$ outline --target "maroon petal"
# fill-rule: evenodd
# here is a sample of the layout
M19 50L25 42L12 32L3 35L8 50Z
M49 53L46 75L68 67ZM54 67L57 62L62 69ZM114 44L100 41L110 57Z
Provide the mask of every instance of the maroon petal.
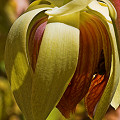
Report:
M100 22L100 20L96 17L85 12L83 13L81 13L80 33L80 43L79 56L78 63L75 74L74 75L72 79L70 84L64 94L57 106L57 107L66 118L68 118L71 112L74 112L77 104L81 101L88 91L93 75L94 74L99 62L100 57L103 47L102 37L97 25L95 24ZM94 22L95 20L96 22L96 23Z
M36 22L32 28L30 34L29 39L28 43L29 42L28 46L30 59L30 63L32 67L33 71L35 71L35 69L36 65L39 52L40 46L42 39L45 28L47 24L47 17L44 17L42 18Z
M85 98L85 102L87 111L88 111L88 115L92 118L93 118L93 112L95 111L95 107L99 101L102 95L102 93L103 93L109 78L111 63L111 50L110 39L109 34L105 26L102 22L103 21L99 21L98 24L94 19L94 22L98 27L100 33L101 33L103 45L103 50L105 61L102 62L105 62L105 68L106 72L102 75L99 74L99 72L97 73L95 78L93 79L91 83L90 88ZM98 65L98 67L100 63L101 65L101 61Z
M85 98L85 103L88 114L90 118L94 118L93 117L95 111L95 108L97 104L100 99L105 88L108 81L108 77L104 75L98 75L100 74L96 75L92 82L90 86L90 88Z

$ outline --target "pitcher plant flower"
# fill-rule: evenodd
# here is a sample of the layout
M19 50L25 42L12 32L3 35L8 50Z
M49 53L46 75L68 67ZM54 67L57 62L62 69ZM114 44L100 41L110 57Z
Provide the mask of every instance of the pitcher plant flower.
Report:
M119 90L119 78L120 64L119 59L118 40L117 31L115 26L115 22L117 18L117 14L116 10L110 1L106 0L37 0L30 5L25 13L17 19L11 28L8 36L5 53L5 62L7 75L10 82L13 93L17 103L20 108L25 116L27 120L45 120L53 108L56 106L63 115L67 118L69 118L71 113L74 113L77 104L84 98L86 108L88 115L91 119L98 120L102 120L110 104L116 109L119 105L120 102L117 98L117 104L114 104L117 97L120 97L117 93Z

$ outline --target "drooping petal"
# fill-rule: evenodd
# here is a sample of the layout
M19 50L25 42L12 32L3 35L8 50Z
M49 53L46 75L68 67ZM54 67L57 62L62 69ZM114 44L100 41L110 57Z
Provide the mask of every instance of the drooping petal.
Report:
M100 32L98 29L98 27L94 21L98 22L99 24L99 20L95 17L85 12L83 12L82 14L81 12L80 36L80 43L79 56L77 68L75 73L68 87L60 101L57 106L57 108L61 111L63 115L67 118L69 117L70 113L75 111L76 106L81 99L85 96L88 91L92 78L96 68L97 68L100 57L101 52L103 48L102 37Z
M91 83L90 88L85 98L85 102L88 113L88 114L92 119L94 114L95 108L96 106L101 97L104 90L108 81L110 72L111 60L111 49L110 38L109 33L108 33L106 28L105 27L105 26L99 18L99 22L96 22L95 18L93 21L94 21L94 25L95 23L101 36L101 39L103 43L103 49L104 57L105 61L102 62L105 62L105 73L102 75L101 76L99 72L97 73L96 74L95 78L93 79ZM101 62L100 60L100 62L99 65ZM100 69L102 68L97 68Z
M112 41L111 39L112 51L112 57L111 70L109 79L106 87L98 104L96 108L94 119L97 120L95 119L101 120L105 114L109 106L112 99L117 86L119 81L119 69L120 71L119 64L120 66L119 62L118 51L115 39L113 28L114 27L110 26L111 28L112 33L113 37ZM101 110L102 108L102 112Z
M109 0L101 0L107 4L109 10L109 14L112 19L115 20L116 20L117 16L116 10L112 4Z
M93 113L95 109L95 107L100 99L105 88L108 81L109 76L110 72L111 60L111 47L109 33L108 34L107 30L101 20L99 18L99 22L96 22L95 18L93 21L94 21L94 25L95 23L101 36L101 38L103 45L103 50L105 61L102 62L105 62L105 68L106 72L102 75L99 75L99 73L95 73L97 74L95 78L93 79L91 83L90 88L85 98L85 102L88 113L88 115L92 118L93 118L93 114L95 113ZM99 67L98 69L100 69Z
M51 3L50 3L46 0L37 0L33 2L32 2L27 9L26 12L37 9L44 7L52 7Z
M117 19L116 20L112 20L113 22L116 35L117 43L119 51L119 59L120 57L120 1L118 0L110 0L113 4L114 5L117 12Z
M59 119L63 117L62 116L58 109L56 108L54 108L47 118L46 120L61 120Z
M32 94L32 102L31 100L33 111L34 119L37 120L42 119L40 120L45 120L47 116L50 112L55 106L56 105L63 94L69 83L75 71L77 65L79 48L79 28L78 30L79 22L79 13L75 13L68 16L64 16L53 18L55 17L51 18L48 19L48 23L46 26L42 40L40 48L36 66L34 76ZM44 114L42 117L40 113ZM68 19L71 18L69 22ZM45 114L48 113L47 115Z
M98 102L101 97L106 85L108 81L108 77L107 77L104 75L98 75L100 74L96 75L94 79L93 79L91 84L90 87L90 88L85 98L85 103L88 114L88 115L92 120L95 111L95 107L96 107Z
M117 20L112 22L114 22L114 27L116 31L114 31L118 34L116 34L117 36L117 40L119 52L119 59L120 57L120 1L118 0L109 0L112 2L116 9L117 13ZM112 106L116 109L119 107L120 103L120 79L119 77L119 82L115 93L111 103ZM115 23L117 27L116 29L115 27Z
M113 98L111 103L112 107L114 107L116 109L119 107L120 103L120 79L119 77L119 82L116 90Z
M112 20L109 21L105 14L101 14L97 12L97 9L101 7L99 6L95 3L94 5L93 3L94 9L95 10L87 11L88 12L89 12L94 15L100 18L106 27L110 37L110 41L112 50L112 59L110 72L110 76L106 87L101 98L96 107L94 119L101 120L107 111L108 108L113 97L114 93L116 90L119 80L119 73L120 69L119 58L118 47L118 43L116 39L114 28L112 24ZM105 9L103 5L101 11L103 8L103 10ZM109 15L108 13L107 17ZM92 5L91 8L92 10Z
M62 7L61 6L65 4L63 3L66 3L70 1L73 1L71 0L48 0L48 1L58 7Z
M53 16L58 15L69 14L80 11L85 8L86 8L86 7L89 3L93 1L94 0L83 0L85 1L81 0L73 0L69 2L68 3L61 7L60 8L56 7L51 10L46 11L46 14Z
M11 85L11 88L15 97L17 103L25 116L28 120L33 120L31 104L32 83L32 79L33 73L30 65L29 64L27 53L26 44L26 39L28 27L32 19L40 12L50 8L42 8L32 11L28 12L22 15L13 25L9 33L6 45L5 56L5 63L7 75ZM42 113L41 114L42 116Z
M110 42L112 50L112 59L110 72L110 76L106 87L99 102L98 103L97 107L96 108L94 119L101 120L105 114L108 108L113 97L114 93L116 90L119 80L119 70L120 72L119 56L118 49L116 39L114 28L111 22L107 21L105 21L105 18L104 20L102 16L97 13L97 15L94 11L93 13L95 15L96 15L102 19L102 21L106 27L110 37ZM102 112L101 110L102 108Z

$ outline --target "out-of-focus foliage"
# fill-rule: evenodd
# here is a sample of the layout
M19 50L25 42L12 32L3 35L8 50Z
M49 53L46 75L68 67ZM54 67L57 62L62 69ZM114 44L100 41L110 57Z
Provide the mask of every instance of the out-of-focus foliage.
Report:
M23 120L19 118L22 116L20 115L22 115L20 111L15 102L11 92L9 82L7 81L8 80L2 77L0 77L0 120ZM12 119L13 117L17 119Z
M23 116L20 111L15 102L11 92L9 83L6 77L4 62L4 53L6 41L7 35L11 26L13 23L19 16L21 14L25 11L28 5L29 1L27 0L0 0L0 120L23 120Z
M20 15L21 14L25 11L28 6L28 2L29 4L28 0L0 0L0 61L4 59L4 52L6 40L8 32L10 28L13 23Z

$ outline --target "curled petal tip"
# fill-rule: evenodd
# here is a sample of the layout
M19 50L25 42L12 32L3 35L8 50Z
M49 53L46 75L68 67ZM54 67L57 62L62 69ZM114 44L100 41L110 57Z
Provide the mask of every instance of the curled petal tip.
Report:
M108 0L103 0L101 1L105 2L108 6L110 17L114 20L118 19L117 18L117 12L115 8L112 3Z
M90 117L93 118L93 112L97 103L99 100L104 90L108 80L108 76L106 77L104 77L105 74L109 75L110 68L110 64L111 56L107 54L111 54L111 49L107 46L110 46L110 43L109 36L104 25L101 21L100 19L95 16L85 12L82 12L81 14L80 29L80 40L79 57L77 67L73 77L69 85L61 99L58 104L57 107L62 113L64 116L68 118L70 115L71 112L72 114L75 110L77 104L85 97L86 99L85 101L87 110ZM96 77L93 79L94 74ZM106 55L110 57L108 57L106 59ZM101 36L102 33L104 37ZM104 56L105 54L105 58L104 60Z

